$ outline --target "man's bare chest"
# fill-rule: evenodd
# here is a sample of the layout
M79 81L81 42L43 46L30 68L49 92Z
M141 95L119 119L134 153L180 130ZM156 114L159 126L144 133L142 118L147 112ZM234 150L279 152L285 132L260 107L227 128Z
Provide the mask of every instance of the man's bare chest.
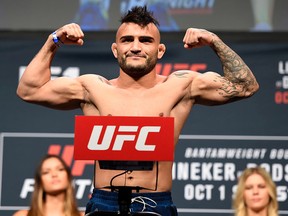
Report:
M150 116L168 116L171 111L179 99L180 98L177 94L172 92L147 90L148 91L126 91L120 90L118 91L108 91L101 96L97 95L93 98L93 102L99 111L100 115L115 115Z
M168 99L169 98L161 97L128 97L130 98L118 96L120 97L111 97L110 100L105 100L101 101L99 108L99 111L106 114L107 113L117 115L122 115L143 116L153 116L164 115L164 113L169 113L173 106L173 102Z

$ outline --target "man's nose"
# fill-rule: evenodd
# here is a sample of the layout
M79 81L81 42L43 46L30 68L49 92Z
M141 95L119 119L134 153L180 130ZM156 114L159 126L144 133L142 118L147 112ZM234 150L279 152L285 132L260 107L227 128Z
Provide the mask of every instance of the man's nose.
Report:
M133 52L137 52L141 51L141 49L140 42L138 40L134 40L132 44L131 51Z

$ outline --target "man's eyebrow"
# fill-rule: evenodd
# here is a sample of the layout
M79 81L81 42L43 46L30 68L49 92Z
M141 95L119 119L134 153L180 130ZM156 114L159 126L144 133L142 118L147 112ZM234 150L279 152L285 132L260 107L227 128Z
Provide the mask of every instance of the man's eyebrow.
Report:
M127 39L132 39L134 37L130 35L126 35L121 37L120 36L120 40Z
M154 41L154 38L150 36L139 36L139 39L141 40L145 39L143 40L146 40ZM131 35L126 35L121 37L120 36L120 40L127 39L132 39L135 37Z
M150 36L140 36L139 38L143 40L144 39L145 40L149 40L154 41L154 38Z

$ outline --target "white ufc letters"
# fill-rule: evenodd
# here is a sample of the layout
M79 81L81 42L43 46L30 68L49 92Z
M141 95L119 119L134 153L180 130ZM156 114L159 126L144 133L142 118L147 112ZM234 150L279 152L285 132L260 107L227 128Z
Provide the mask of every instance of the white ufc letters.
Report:
M148 138L149 133L155 132L159 132L161 127L159 126L141 126L143 127L135 126L120 126L118 130L115 133L116 126L111 125L106 127L106 130L102 133L104 133L103 138L101 143L99 143L99 139L103 128L103 126L99 125L94 125L93 129L87 146L89 150L108 150L112 146L112 151L118 151L122 150L123 145L125 141L134 141L135 149L139 151L154 151L156 146L155 144L149 144L151 145L146 144L147 136ZM116 135L114 145L112 142L113 136ZM138 133L138 137L136 136ZM127 134L124 133L127 132Z

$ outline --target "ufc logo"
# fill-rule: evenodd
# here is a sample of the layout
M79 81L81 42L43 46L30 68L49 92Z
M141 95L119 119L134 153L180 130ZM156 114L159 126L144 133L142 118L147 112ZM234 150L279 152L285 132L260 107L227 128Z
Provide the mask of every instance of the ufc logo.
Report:
M174 71L181 70L186 70L197 71L199 72L207 70L207 64L205 63L196 63L192 64L184 63L158 63L156 66L156 73L168 76L170 74Z
M112 151L121 151L126 140L127 141L135 141L135 149L138 151L155 151L156 145L151 144L149 145L146 143L149 133L158 133L162 127L158 126L119 126L118 132L116 130L116 126L111 125L107 126L104 132L103 138L101 143L99 142L101 133L102 133L103 126L96 125L93 128L88 144L88 150L108 150L112 146ZM111 142L114 136L116 136L114 144ZM127 134L123 134L123 132L126 133Z
M74 157L77 160L108 160L131 161L173 161L174 157L174 118L170 117L162 117L119 116L75 116Z
M85 168L87 168L94 165L94 161L92 160L75 160L73 159L74 147L73 145L65 145L63 146L59 144L52 144L54 145L50 145L48 150L48 154L59 155L71 169L71 172L73 176L81 176L84 174Z

